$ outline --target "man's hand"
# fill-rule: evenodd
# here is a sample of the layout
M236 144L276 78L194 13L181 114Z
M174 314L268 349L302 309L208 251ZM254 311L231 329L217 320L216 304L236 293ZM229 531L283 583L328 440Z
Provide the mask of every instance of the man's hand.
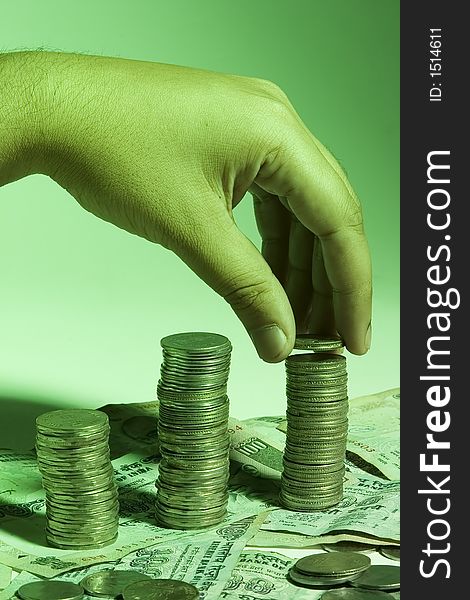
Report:
M251 336L261 358L269 362L281 361L292 351L296 332L339 333L352 353L365 354L370 344L371 288L370 258L363 228L360 204L338 163L305 126L283 92L272 82L156 63L101 57L41 52L12 55L0 63L0 90L17 110L0 110L0 130L7 128L10 137L4 148L0 139L0 185L33 172L44 172L69 191L85 209L105 220L176 252L200 277L229 302ZM253 194L257 222L263 241L262 255L236 227L231 211L249 190ZM10 139L15 128L22 140ZM22 85L22 96L11 93ZM15 59L23 71L13 67Z

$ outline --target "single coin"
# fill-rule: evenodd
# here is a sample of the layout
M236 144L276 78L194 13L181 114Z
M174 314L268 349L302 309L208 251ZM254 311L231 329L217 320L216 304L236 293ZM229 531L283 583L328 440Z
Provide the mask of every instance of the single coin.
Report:
M301 586L312 587L330 587L349 582L358 575L344 576L325 576L321 577L306 575L296 570L294 566L289 569L288 576L290 581Z
M400 561L400 546L384 546L379 548L380 553L384 556L392 560Z
M400 567L392 565L372 565L356 579L350 584L356 587L368 589L388 591L392 591L400 589Z
M389 594L385 592L374 590L363 590L351 588L341 588L343 589L330 590L326 592L321 596L321 600L392 600L393 597Z
M225 350L226 351L231 349L231 345L229 341L225 336L218 334L206 332L188 332L186 333L172 334L161 339L161 346L166 350L173 350L188 353L193 352L199 354L209 351Z
M17 591L17 595L24 600L81 600L84 596L84 591L82 587L74 583L57 580L48 580L46 581L34 582L23 585Z
M340 542L329 544L322 544L322 548L326 551L331 552L337 551L342 552L372 552L376 550L376 546L369 544L357 542L349 541L340 541Z
M302 350L310 350L318 352L326 352L344 347L343 340L338 336L328 336L312 333L307 333L305 334L297 334L295 341L294 348Z
M190 584L181 581L169 579L151 579L130 584L124 590L122 594L123 600L196 600L200 597L197 588Z
M89 431L99 431L103 427L108 426L109 419L105 413L91 409L61 409L44 413L38 416L36 420L37 425L40 431L49 430L56 432L69 431L78 432L84 435Z
M123 570L104 570L87 576L81 580L80 584L89 595L100 597L110 597L115 598L121 595L124 588L131 584L139 581L152 579L147 575L135 571Z
M295 563L295 569L301 573L307 575L324 577L339 576L361 573L370 567L371 563L370 558L361 554L354 552L326 552L324 553L317 553L303 557Z

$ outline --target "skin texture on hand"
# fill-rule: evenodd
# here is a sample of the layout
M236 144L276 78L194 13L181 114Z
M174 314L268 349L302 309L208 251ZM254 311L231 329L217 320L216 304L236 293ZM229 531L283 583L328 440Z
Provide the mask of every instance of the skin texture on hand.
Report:
M251 336L261 358L269 362L281 361L292 351L296 332L340 333L351 353L364 354L370 345L371 269L360 204L338 163L304 125L284 93L269 81L156 63L101 57L39 52L18 54L16 60L29 65L26 71L35 86L24 84L24 95L32 100L23 108L33 120L25 143L9 145L26 149L2 160L0 144L0 185L35 171L47 174L68 191L86 210L117 226L172 250L200 277L229 303ZM253 196L257 223L263 241L261 254L236 226L231 212L248 190ZM11 167L22 160L29 166Z

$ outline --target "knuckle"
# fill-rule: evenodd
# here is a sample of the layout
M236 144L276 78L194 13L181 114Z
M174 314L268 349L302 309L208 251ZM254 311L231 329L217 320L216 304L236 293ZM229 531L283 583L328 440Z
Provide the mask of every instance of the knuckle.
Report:
M352 230L354 230L358 233L363 233L363 219L362 206L358 201L353 203L349 203L345 209L344 214L344 218L343 223L347 226Z
M260 310L264 304L269 293L269 287L265 281L259 281L242 286L238 286L234 289L223 296L235 312L240 313Z
M254 78L254 82L256 87L270 97L278 99L287 100L287 96L278 84L270 80L265 79L261 78Z
M293 111L292 105L284 91L275 83L269 80L254 78L251 81L251 90L253 94L258 100L260 112L271 118L275 116L285 119L292 115Z
M263 97L259 99L256 106L257 124L256 128L258 139L262 139L264 143L264 147L270 148L273 153L273 158L277 157L278 149L282 146L286 152L296 138L297 124L294 116L290 108L281 100Z
M278 85L269 80L254 78L246 78L240 86L244 93L241 96L243 103L240 111L245 115L243 132L248 133L248 139L250 143L249 152L255 155L265 152L266 147L270 147L289 137L297 128L296 113L286 95Z
M356 280L349 282L349 284L341 286L342 289L332 288L332 294L335 296L339 296L343 297L349 296L353 296L357 298L363 298L370 301L372 294L372 279L367 279L361 282L357 282Z

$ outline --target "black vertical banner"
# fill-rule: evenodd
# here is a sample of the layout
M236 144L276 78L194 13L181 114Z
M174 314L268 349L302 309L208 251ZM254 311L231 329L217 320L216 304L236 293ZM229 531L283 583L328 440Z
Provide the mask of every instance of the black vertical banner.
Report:
M428 0L401 3L401 333L401 457L402 489L401 598L406 599L443 599L468 596L468 552L461 551L464 542L470 539L470 473L468 444L470 440L469 419L470 392L464 373L470 385L470 365L464 368L468 353L469 318L466 310L470 275L470 242L469 192L463 181L470 172L469 107L467 96L470 79L470 68L467 62L468 23L463 13L465 3Z

